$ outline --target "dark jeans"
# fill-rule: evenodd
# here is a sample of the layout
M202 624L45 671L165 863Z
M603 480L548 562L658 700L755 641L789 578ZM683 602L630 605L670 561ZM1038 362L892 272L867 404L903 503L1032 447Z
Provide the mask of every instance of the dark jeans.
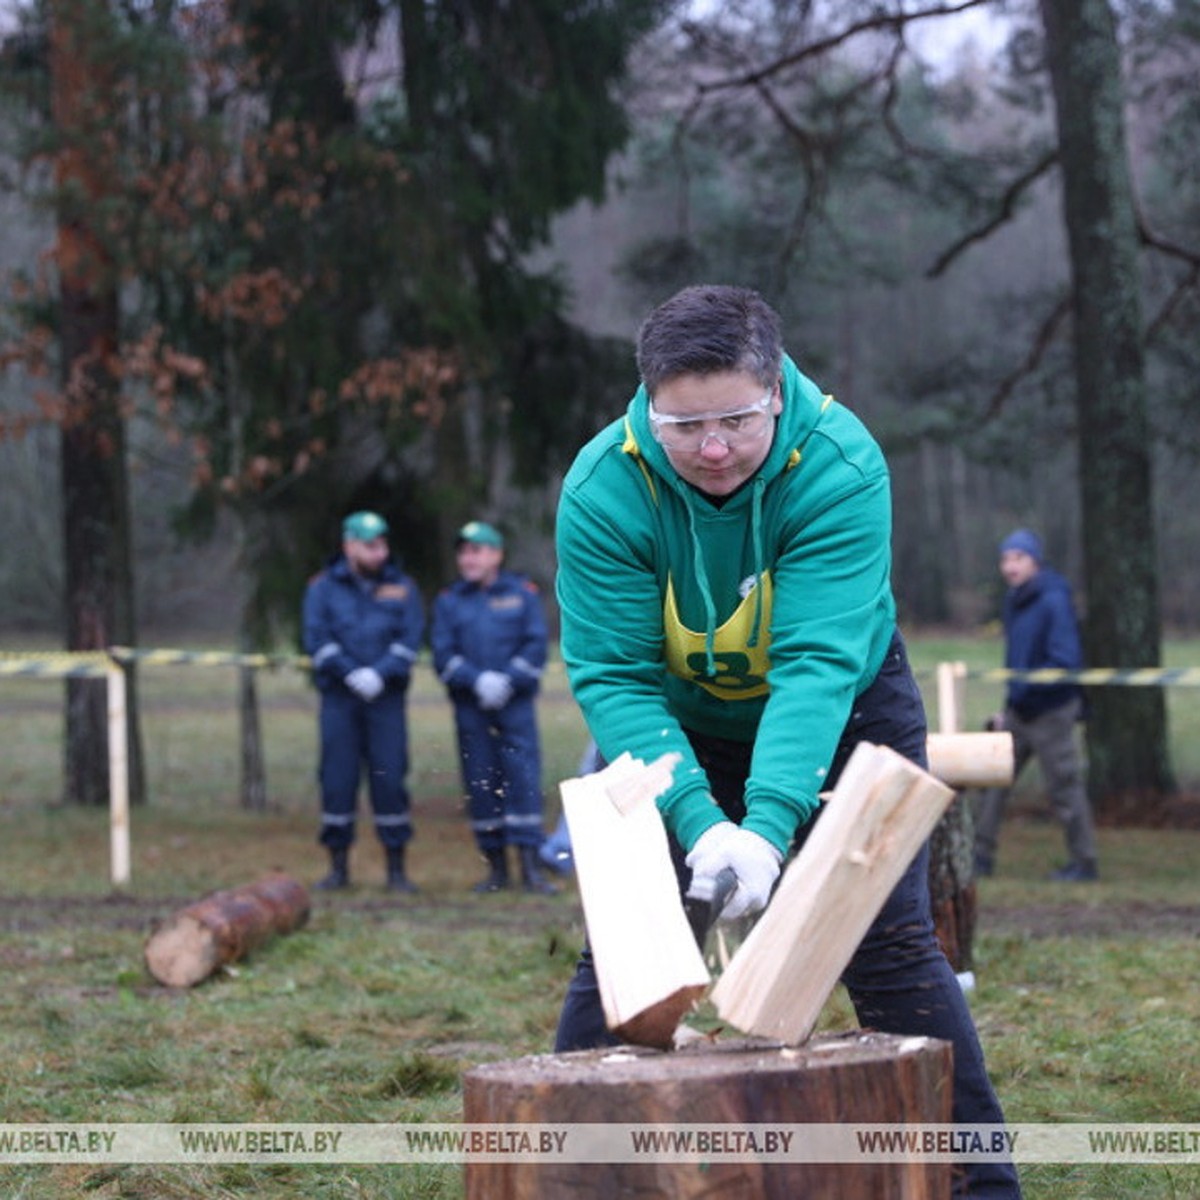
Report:
M928 890L928 849L926 845L908 867L858 947L842 977L861 1025L885 1032L941 1038L954 1044L953 1120L961 1124L1003 1124L1003 1114L988 1077L979 1040L962 989L935 937ZM926 725L922 699L908 665L904 644L898 633L875 681L855 703L831 765L827 786L833 787L853 748L862 740L887 745L919 765L926 766ZM585 946L565 997L554 1047L559 1052L615 1043L606 1027L591 951ZM752 746L707 736L689 735L716 799L731 820L740 821L744 814L742 791L749 769ZM1016 1171L1010 1164L980 1163L965 1166L965 1187L955 1194L975 1198L1019 1198ZM672 841L672 850L683 891L689 882L681 848ZM798 831L796 845L801 845L812 827L811 821Z
M1014 781L1036 755L1052 811L1062 827L1071 863L1095 866L1097 857L1093 818L1085 784L1083 760L1077 742L1076 726L1081 716L1082 701L1076 697L1063 705L1026 719L1009 707L1004 711L1004 728L1012 733L1014 750ZM1011 792L1011 788L993 788L980 792L975 801L975 855L990 864L994 861L1004 812Z

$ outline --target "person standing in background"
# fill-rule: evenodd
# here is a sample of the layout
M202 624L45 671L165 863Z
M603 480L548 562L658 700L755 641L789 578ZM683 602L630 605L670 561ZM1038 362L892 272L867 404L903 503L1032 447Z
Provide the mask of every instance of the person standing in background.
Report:
M455 546L459 578L440 592L433 606L431 638L434 666L452 701L464 788L467 792L472 832L488 864L488 875L474 887L476 892L496 892L510 887L507 846L516 847L524 890L551 895L557 890L542 874L538 851L544 836L540 746L534 705L547 655L547 630L540 596L534 583L503 568L504 542L499 530L481 521L471 521L460 529Z
M1051 875L1052 880L1086 883L1099 878L1093 818L1085 787L1083 762L1075 731L1083 713L1082 691L1077 684L1065 682L1039 684L1016 679L1008 683L1004 711L989 722L990 728L1008 730L1013 736L1014 781L1033 756L1037 757L1052 810L1062 826L1070 860ZM1054 668L1077 670L1083 666L1081 641L1069 583L1056 571L1045 565L1042 539L1027 529L1017 529L1001 542L999 568L1007 587L1002 614L1005 637L1005 667L1021 671ZM990 876L994 870L1000 826L1011 788L995 788L980 792L975 805L975 875Z
M320 696L320 780L322 816L319 840L330 852L330 871L315 887L325 890L349 887L348 853L355 839L355 813L362 766L366 764L376 833L386 853L386 886L391 891L416 892L406 873L405 851L412 834L407 786L408 754L406 703L410 677L425 630L424 606L415 583L391 559L386 521L377 513L360 510L343 521L341 552L308 583L303 606L303 640Z

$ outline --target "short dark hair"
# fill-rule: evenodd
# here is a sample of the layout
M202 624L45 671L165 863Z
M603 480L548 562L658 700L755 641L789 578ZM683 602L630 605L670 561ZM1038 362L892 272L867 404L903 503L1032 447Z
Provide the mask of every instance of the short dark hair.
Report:
M780 317L755 290L727 285L698 285L683 289L649 313L637 334L637 363L642 382L652 397L661 384L681 375L709 375L729 371L745 371L769 388L779 377L782 355Z

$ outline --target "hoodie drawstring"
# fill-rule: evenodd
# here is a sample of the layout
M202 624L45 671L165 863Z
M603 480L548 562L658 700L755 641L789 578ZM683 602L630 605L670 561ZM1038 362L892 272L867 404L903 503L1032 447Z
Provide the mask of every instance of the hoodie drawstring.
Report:
M751 632L747 643L749 647L756 647L759 643L762 623L763 603L763 566L762 517L763 497L767 481L760 475L754 479L752 502L752 534L754 553L755 575L755 613Z
M711 678L716 675L715 640L717 613L704 560L702 543L697 530L694 506L689 502L685 502L693 551L693 564L697 584L705 607L705 650L707 675ZM755 570L755 603L754 618L747 646L752 647L758 646L761 636L763 609L763 577L762 512L766 481L761 475L754 479L751 506L751 524Z

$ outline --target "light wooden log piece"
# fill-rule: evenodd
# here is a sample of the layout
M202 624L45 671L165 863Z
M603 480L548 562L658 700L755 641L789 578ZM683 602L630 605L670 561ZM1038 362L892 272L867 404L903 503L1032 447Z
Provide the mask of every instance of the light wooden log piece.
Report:
M670 1153L636 1152L621 1153L620 1135L598 1131L608 1152L605 1161L468 1160L465 1166L466 1200L605 1200L620 1196L763 1200L949 1200L951 1164L943 1162L901 1161L805 1161L803 1139L821 1134L812 1125L844 1123L878 1124L940 1124L950 1122L952 1049L946 1041L857 1031L848 1035L818 1037L799 1049L748 1039L696 1043L669 1055L635 1046L538 1056L477 1066L464 1075L464 1120L467 1124L692 1127L728 1132L725 1144L736 1152L748 1126L790 1127L789 1159L769 1162L749 1153L672 1162ZM569 1129L563 1151L571 1149Z
M890 749L862 742L853 752L808 839L784 873L770 903L713 988L711 998L719 1014L739 1030L798 1044L808 1038L828 997L874 918L955 793L948 787Z
M172 987L190 987L209 977L220 967L231 964L276 935L288 934L304 925L310 915L310 898L304 885L282 872L272 872L256 882L235 889L216 891L173 913L148 937L143 954L148 970L159 983Z
M561 782L560 791L571 838L575 869L607 1026L624 1040L644 1046L669 1047L680 1020L706 991L711 978L685 916L663 824L654 800L668 786L679 755L665 755L648 765L626 753L600 772Z
M946 732L930 733L926 742L930 774L955 789L1006 787L1013 782L1014 760L1012 735L1007 731L995 732Z

